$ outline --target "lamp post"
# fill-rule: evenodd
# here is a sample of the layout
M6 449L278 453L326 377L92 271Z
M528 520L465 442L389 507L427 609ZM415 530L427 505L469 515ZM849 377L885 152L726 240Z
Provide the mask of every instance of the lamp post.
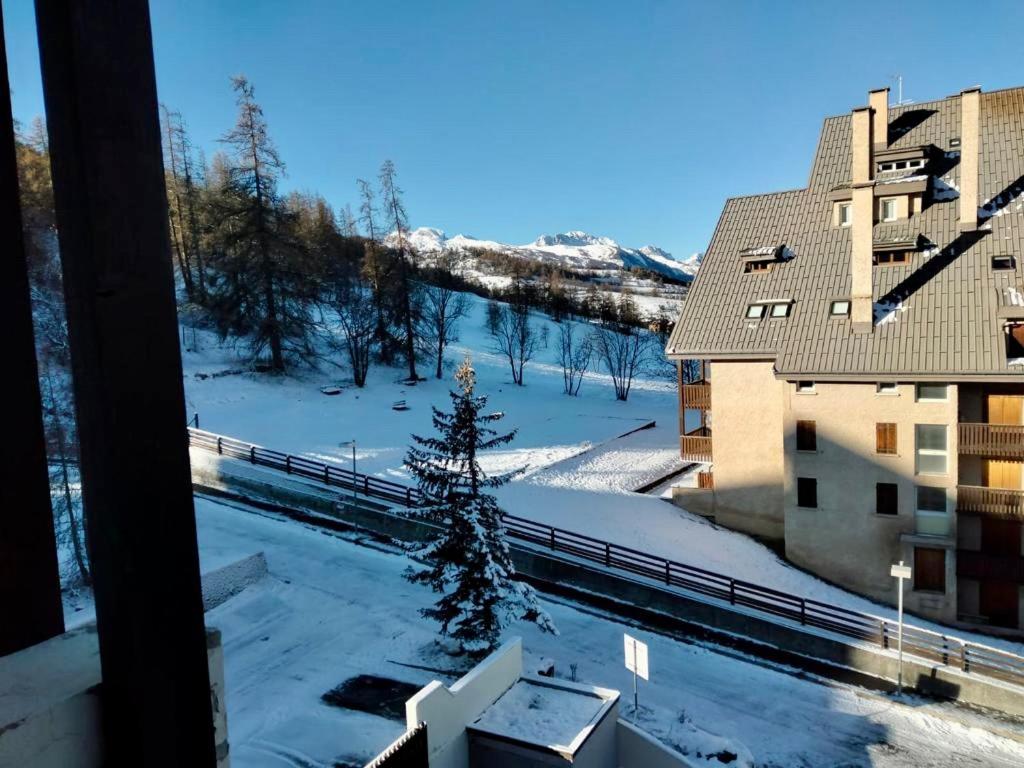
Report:
M891 576L898 580L898 665L897 696L902 695L903 638L903 604L904 580L911 578L912 572L910 566L905 566L902 560L898 563L891 566Z
M339 447L346 447L351 445L352 451L352 501L355 502L356 496L357 479L356 472L356 454L357 448L355 439L350 440L339 443Z

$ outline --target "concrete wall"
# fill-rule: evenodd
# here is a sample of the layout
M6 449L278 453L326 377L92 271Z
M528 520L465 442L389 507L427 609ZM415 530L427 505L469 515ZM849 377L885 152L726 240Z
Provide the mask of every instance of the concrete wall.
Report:
M617 722L617 752L619 768L692 768L693 764L677 752L671 750L645 732L624 720L620 719Z
M783 493L784 461L782 443L786 383L774 378L772 362L739 362L713 361L712 410L714 417L712 440L714 487L714 514L716 521L725 526L777 541L783 537Z
M100 695L101 675L97 633L94 625L88 625L0 659L0 768L102 768L104 761ZM207 641L218 768L229 768L227 723L224 696L224 671L220 632L208 628Z
M427 722L428 747L431 768L469 768L469 743L465 727L475 720L519 679L522 673L522 644L520 638L514 638L496 650L450 688L437 681L431 683L406 702L407 728L413 728L421 722Z
M913 537L919 526L915 516L917 485L935 486L947 489L947 525L949 536L941 541L924 539L924 545L955 549L955 489L958 473L956 440L957 388L950 384L947 402L916 402L914 384L899 383L896 394L878 394L874 383L818 383L812 393L797 393L795 383L786 384L785 455L785 539L788 559L850 589L889 603L896 602L896 584L889 574L890 565L901 559L913 563L912 541L901 543L901 537ZM940 475L917 475L915 464L915 424L947 424L947 473ZM905 597L908 610L951 622L956 620L956 591L955 556L947 556L946 594L918 593L908 587ZM898 515L876 515L876 485L879 481L898 484ZM891 455L876 454L876 423L897 424L897 454ZM816 422L817 449L812 452L796 451L796 423L799 419ZM817 509L797 507L796 478L801 477L817 479ZM931 524L942 518L921 519Z

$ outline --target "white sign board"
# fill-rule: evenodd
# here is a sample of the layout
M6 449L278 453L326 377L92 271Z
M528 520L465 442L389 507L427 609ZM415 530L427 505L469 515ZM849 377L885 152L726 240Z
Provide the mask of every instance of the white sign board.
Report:
M648 659L648 648L646 644L624 633L625 666L628 670L633 672L645 680L649 680Z
M912 573L911 571L911 567L900 564L895 564L891 566L891 576L895 578L903 578L907 579L911 578Z

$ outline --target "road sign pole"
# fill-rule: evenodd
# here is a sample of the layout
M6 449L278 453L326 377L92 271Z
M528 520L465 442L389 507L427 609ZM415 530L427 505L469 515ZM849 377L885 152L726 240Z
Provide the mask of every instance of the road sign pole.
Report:
M898 587L898 663L897 686L896 692L897 696L902 696L903 660L903 602L904 580L910 578L912 574L911 568L901 560L898 564L892 566L890 572L891 576L897 579Z

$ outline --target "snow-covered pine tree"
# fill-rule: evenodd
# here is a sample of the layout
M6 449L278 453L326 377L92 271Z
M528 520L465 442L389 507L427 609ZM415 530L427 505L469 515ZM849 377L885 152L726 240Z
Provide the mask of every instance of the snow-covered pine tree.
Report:
M443 595L433 607L422 610L423 615L441 623L441 633L458 641L462 650L474 654L486 652L495 645L503 628L522 618L536 622L543 630L558 634L549 616L540 608L534 589L515 578L499 507L487 490L502 486L517 473L487 476L477 462L480 451L510 443L516 431L500 434L489 426L503 418L503 413L483 413L488 397L475 394L475 373L468 357L454 375L460 389L450 392L453 408L451 414L433 408L433 422L439 437L412 436L416 444L407 453L406 464L417 479L420 490L431 503L424 513L443 526L445 532L421 551L429 565L406 575L411 581L428 584Z

